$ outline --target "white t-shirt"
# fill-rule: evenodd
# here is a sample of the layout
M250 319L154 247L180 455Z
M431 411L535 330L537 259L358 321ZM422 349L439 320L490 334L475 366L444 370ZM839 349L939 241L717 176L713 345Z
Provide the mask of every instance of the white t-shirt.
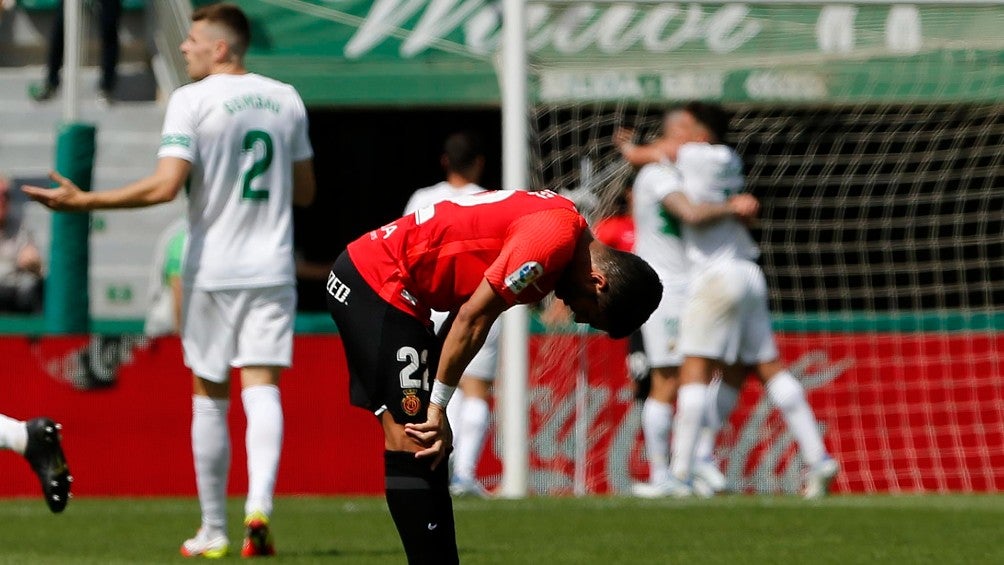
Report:
M735 194L742 192L745 186L741 159L730 147L723 145L712 145L705 143L687 143L678 150L676 164L684 180L684 192L693 203L722 203ZM732 216L699 226L684 225L683 233L687 256L695 266L699 267L720 259L742 259L754 261L759 257L759 249L745 225Z
M192 169L187 189L189 201L188 214L190 232L183 271L184 285L204 290L250 288L295 284L292 238L292 163L312 158L312 151L307 132L307 116L303 102L292 86L252 73L240 75L216 74L177 89L169 99L158 157L176 157L191 162Z
M473 194L485 191L485 189L475 184L471 183L467 184L462 187L455 187L444 180L432 186L416 190L412 195L406 205L404 212L405 215L416 212L418 210L455 197Z
M681 222L667 211L661 201L672 193L683 191L683 182L679 171L671 164L667 162L647 164L640 169L633 186L632 197L632 213L635 225L635 252L655 269L665 284L686 283L690 266L682 239Z

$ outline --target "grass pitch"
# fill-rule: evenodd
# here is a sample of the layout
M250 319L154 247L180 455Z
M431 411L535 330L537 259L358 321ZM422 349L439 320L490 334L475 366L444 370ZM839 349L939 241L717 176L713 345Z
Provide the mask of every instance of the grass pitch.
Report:
M880 563L899 564L1004 563L1004 496L895 496L835 497L812 503L792 497L729 496L708 500L639 500L627 498L533 498L521 501L456 499L455 503L461 559L464 564L643 564L686 563L717 564ZM74 499L63 515L51 515L41 499L0 500L0 563L43 564L186 563L177 551L181 541L193 533L199 518L195 499ZM382 498L286 498L277 499L273 526L279 555L275 561L285 563L403 564L406 560ZM230 501L232 553L225 561L239 561L241 500Z

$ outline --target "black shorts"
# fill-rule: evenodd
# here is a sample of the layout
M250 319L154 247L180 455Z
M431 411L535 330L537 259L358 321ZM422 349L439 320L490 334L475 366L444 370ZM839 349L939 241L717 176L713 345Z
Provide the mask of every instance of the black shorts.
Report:
M329 312L338 328L345 352L350 374L350 402L355 406L366 409L378 415L388 410L396 423L425 422L432 381L435 377L441 343L434 335L431 328L416 318L394 307L379 296L363 279L349 257L344 251L335 261L326 286L326 295Z

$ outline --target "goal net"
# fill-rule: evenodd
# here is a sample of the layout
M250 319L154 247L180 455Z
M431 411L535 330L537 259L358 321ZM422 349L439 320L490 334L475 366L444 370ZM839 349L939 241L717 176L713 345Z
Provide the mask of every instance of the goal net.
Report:
M1004 339L1004 102L1004 8L997 4L944 5L678 4L639 2L536 2L528 5L528 45L531 61L531 171L533 188L550 188L571 195L594 222L609 214L634 171L622 161L611 139L617 127L632 127L640 143L658 134L662 113L674 104L694 98L721 102L734 114L729 142L744 159L748 189L761 200L761 220L756 229L782 358L806 387L828 447L843 467L834 488L842 492L995 491L1004 488ZM531 490L540 493L619 492L646 476L638 419L625 369L625 345L579 330L550 330L531 338ZM799 489L801 464L789 433L757 383L750 382L717 444L716 453L734 489L747 492L793 492Z

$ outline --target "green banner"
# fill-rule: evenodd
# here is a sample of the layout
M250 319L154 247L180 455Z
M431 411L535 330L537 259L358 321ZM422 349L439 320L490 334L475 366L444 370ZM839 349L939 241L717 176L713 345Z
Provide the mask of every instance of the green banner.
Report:
M534 95L545 102L606 99L671 100L698 97L734 101L795 101L802 102L998 100L1004 92L1004 4L808 4L804 3L726 4L651 2L527 2L528 48L534 72ZM499 93L493 62L500 40L500 2L485 0L255 0L241 3L253 20L254 41L248 63L255 70L295 84L310 104L375 105L402 104L499 104Z

